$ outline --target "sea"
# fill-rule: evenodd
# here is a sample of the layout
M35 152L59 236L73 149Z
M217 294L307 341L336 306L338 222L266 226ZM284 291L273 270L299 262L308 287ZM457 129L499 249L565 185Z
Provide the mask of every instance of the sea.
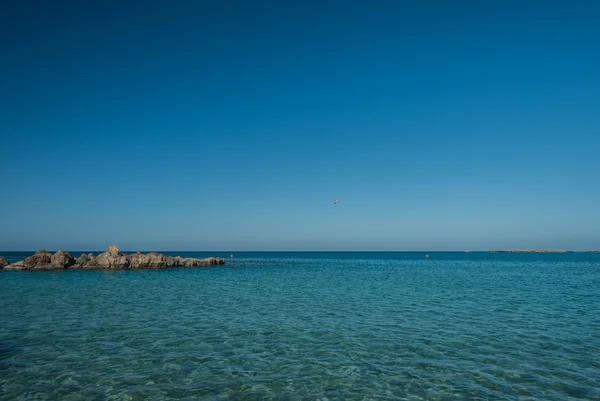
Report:
M600 400L600 253L527 254L472 252L175 252L186 257L227 257L227 265L211 268L182 268L159 270L101 271L0 271L0 400L435 400ZM13 262L32 253L0 253Z

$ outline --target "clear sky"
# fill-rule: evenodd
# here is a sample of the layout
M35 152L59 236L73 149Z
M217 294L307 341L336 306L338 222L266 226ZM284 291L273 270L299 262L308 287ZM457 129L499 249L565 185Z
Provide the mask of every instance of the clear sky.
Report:
M27 1L4 2L0 14L0 250L62 249L102 249L113 243L126 250L453 250L503 248L600 248L600 1L292 1Z

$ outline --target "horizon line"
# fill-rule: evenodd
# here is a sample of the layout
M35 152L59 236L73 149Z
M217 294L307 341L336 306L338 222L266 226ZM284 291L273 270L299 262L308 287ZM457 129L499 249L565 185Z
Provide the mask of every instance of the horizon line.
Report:
M468 250L287 250L198 250L151 250L147 249L125 250L120 249L119 251L124 253L147 252L166 252L170 253L177 252L212 252L237 253L282 252L357 252L370 252L374 253L391 252L403 253L438 252L445 252L468 253L474 252L497 253L511 252L548 253L590 252L598 252L598 249L580 249L576 250L568 249L548 249L538 248L536 249L502 249ZM67 252L105 252L107 249L80 249L78 250L67 250ZM0 250L0 253L5 252L35 252L38 250ZM49 252L56 252L63 249L50 250L44 249Z

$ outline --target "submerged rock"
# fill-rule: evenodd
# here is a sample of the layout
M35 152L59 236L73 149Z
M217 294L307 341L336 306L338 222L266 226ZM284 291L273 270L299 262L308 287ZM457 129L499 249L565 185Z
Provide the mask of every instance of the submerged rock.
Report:
M9 265L10 264L6 258L1 256L0 257L0 269L4 268L4 267Z

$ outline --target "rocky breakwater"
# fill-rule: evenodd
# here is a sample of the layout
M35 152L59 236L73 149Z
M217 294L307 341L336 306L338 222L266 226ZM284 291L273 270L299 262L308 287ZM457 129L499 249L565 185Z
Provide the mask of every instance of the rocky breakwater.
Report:
M226 264L224 259L212 257L204 259L173 257L153 252L145 254L140 252L129 254L120 253L116 246L110 246L107 251L96 256L92 254L82 254L77 260L68 252L58 251L52 254L44 250L39 250L33 255L19 262L10 265L5 258L0 258L0 268L7 270L50 270L73 269L106 269L110 270L127 269L158 269L184 267L208 267Z

